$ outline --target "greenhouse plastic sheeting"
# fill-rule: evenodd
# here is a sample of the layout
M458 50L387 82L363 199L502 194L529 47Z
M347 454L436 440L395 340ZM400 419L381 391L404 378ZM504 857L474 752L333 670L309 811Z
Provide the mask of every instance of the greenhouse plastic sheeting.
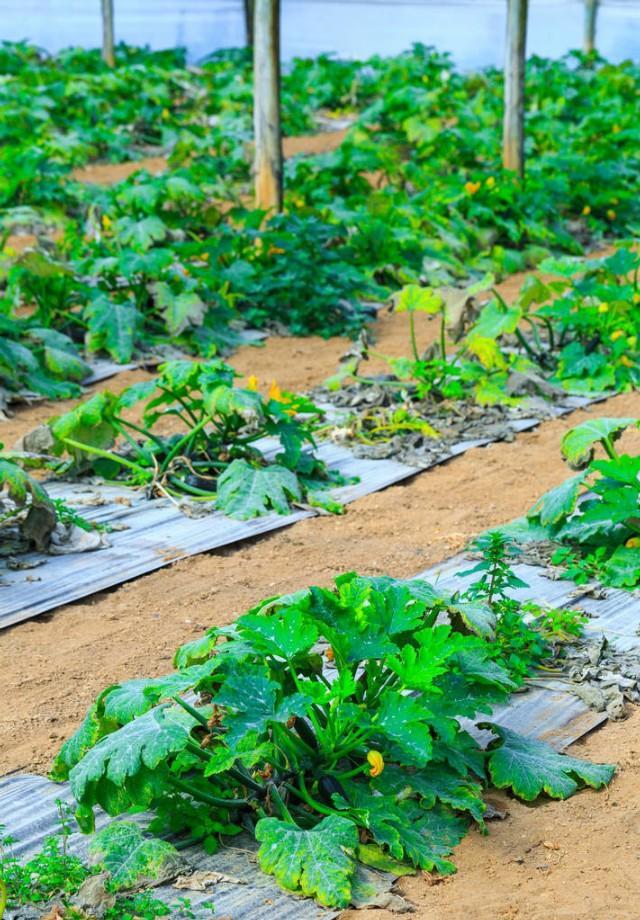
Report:
M258 870L254 844L250 839L234 838L233 845L210 857L200 849L193 847L183 851L186 866L185 875L196 869L217 872L235 880L228 883L220 882L203 892L175 888L167 884L152 889L152 895L171 904L181 898L188 898L194 918L231 917L235 920L263 920L318 920L336 917L339 912L324 910L308 899L302 900L288 895L270 878ZM60 832L60 815L56 800L73 805L73 799L67 784L58 785L41 776L19 775L0 780L0 812L6 833L14 839L11 850L19 859L27 859L40 849L45 838ZM77 831L68 838L68 851L82 858L86 857L88 838ZM99 814L96 824L98 828L109 822L105 814ZM9 910L5 918L20 917L19 909L13 914ZM139 815L135 820L144 825L149 819ZM215 916L211 909L212 902L215 906Z
M127 530L117 530L107 536L111 546L96 551L56 556L33 552L20 557L20 568L0 570L0 629L135 578L186 557L205 552L281 528L318 513L312 509L299 509L287 515L269 514L247 521L236 521L216 512L192 518L167 499L146 499L143 494L124 487L90 486L85 483L51 483L46 486L52 497L63 498L89 520L126 526ZM347 478L358 477L359 481L332 491L338 500L347 503L416 475L423 470L392 460L358 459L347 449L331 443L322 443L317 455ZM491 437L459 442L452 446L449 454L434 461L434 466L471 449L493 443ZM554 416L563 415L589 404L590 400L569 396L562 405L550 408ZM542 420L533 418L512 419L507 426L517 433L536 427ZM91 506L91 496L95 497L98 505Z

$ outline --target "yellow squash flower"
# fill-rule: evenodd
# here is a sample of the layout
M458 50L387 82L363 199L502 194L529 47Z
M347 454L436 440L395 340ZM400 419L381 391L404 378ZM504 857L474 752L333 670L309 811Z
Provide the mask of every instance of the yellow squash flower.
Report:
M601 302L598 308L598 312L603 314L608 312L609 310L609 306L606 302Z
M632 300L634 304L639 304L640 302L640 293L636 292L633 295Z
M481 182L473 182L469 181L465 183L464 188L467 193L472 196L476 194L479 190L481 186Z
M632 349L636 347L637 343L637 337L635 336L631 336L627 338L627 345Z
M623 355L620 359L620 363L624 366L630 368L634 368L637 364L627 356Z
M258 380L256 376L252 374L249 377L247 381L246 388L247 389L252 391L257 392L259 387Z
M640 537L632 537L626 541L625 546L626 548L630 548L635 549L640 548Z
M377 777L383 772L385 764L381 753L372 749L367 755L367 760L370 766L369 775L373 777Z
M111 228L112 224L112 220L107 214L103 214L101 220L102 226L105 231L107 231Z
M496 180L493 176L489 176L486 180L485 184L489 189L494 188L496 184Z
M616 341L617 340L624 336L625 334L624 330L620 329L618 329L613 332L612 331L611 337L612 341Z
M583 216L587 216L591 214L591 208L589 205L585 205L582 210L582 214Z
M272 380L270 386L268 394L269 399L279 402L283 402L283 395L281 390L275 380Z

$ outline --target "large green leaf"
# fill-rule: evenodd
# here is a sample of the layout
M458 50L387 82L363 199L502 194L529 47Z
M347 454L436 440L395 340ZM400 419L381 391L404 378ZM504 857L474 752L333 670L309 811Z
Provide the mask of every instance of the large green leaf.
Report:
M63 415L49 421L49 426L56 443L55 450L57 454L67 451L75 458L76 462L86 460L87 454L79 448L68 446L65 442L70 439L79 443L104 450L109 448L115 443L116 431L112 418L116 398L106 390L95 394L89 399Z
M270 655L274 655L290 661L297 655L310 650L318 639L318 629L299 608L291 607L270 615L245 615L237 622L243 633L247 633L258 650Z
M170 708L162 706L148 712L98 741L70 772L69 777L72 792L79 803L100 804L109 813L116 814L126 809L127 803L147 806L161 789L163 771L167 771L167 759L186 747L196 720L177 705Z
M30 498L34 504L52 507L48 494L42 485L30 476L17 464L10 460L0 457L0 490L6 490L10 498L19 506L25 505Z
M156 242L163 240L167 233L167 228L163 221L157 216L151 216L138 220L127 216L119 219L114 226L114 230L121 242L141 251L146 251Z
M401 759L403 763L419 766L425 765L432 755L432 738L429 723L431 712L420 699L405 695L392 690L387 690L381 695L375 726L384 737L387 743L391 743L391 754Z
M597 764L558 753L546 743L533 738L528 738L494 723L481 723L480 727L489 729L499 737L490 744L488 754L488 769L492 781L497 788L510 788L518 796L526 801L532 801L544 791L552 798L565 799L577 791L580 783L599 789L609 783L615 773L615 766L608 764Z
M575 510L586 473L580 473L568 479L560 485L545 493L530 510L527 516L532 519L538 519L542 527L554 527L561 523Z
M640 549L622 546L615 550L604 566L604 572L607 584L616 587L634 588L640 584Z
M426 812L419 806L408 803L405 809L407 813L405 820L398 824L400 842L406 858L416 866L428 871L436 871L443 875L450 875L456 871L455 866L447 857L467 833L469 821L445 806L438 805Z
M417 649L412 643L403 646L400 655L389 659L387 664L401 679L405 687L426 692L432 691L435 678L447 671L447 661L467 644L465 637L453 632L449 625L444 624L416 632L415 637L420 644Z
M490 605L481 601L471 601L463 599L457 599L447 603L449 614L453 617L459 617L467 628L480 637L490 640L494 638L496 621L496 616Z
M105 827L94 835L89 844L90 864L109 871L111 887L118 891L159 884L175 877L184 866L184 861L174 846L167 841L145 836L138 825L129 821L115 821Z
M218 665L217 659L210 659L203 664L196 664L180 671L156 678L142 679L134 679L117 686L109 691L104 698L104 714L106 718L123 725L154 707L160 700L175 696L195 687L205 678L212 674Z
M470 331L468 336L470 340L479 339L495 340L503 335L513 333L521 320L522 314L521 310L516 307L506 308L496 299L492 299L482 310L477 322Z
M348 819L333 815L322 820L312 829L306 830L274 818L263 818L256 824L255 837L261 844L258 854L259 866L266 873L274 876L280 885L288 891L300 892L309 897L315 897L320 904L326 907L345 908L350 904L351 886L356 866L354 855L358 842L358 833L355 825Z
M258 392L224 383L207 388L204 400L205 409L213 416L221 416L226 417L236 415L240 416L247 423L257 423L262 421L264 417L264 408L262 398Z
M81 381L90 376L91 371L90 367L76 354L66 349L60 348L55 346L45 345L44 350L44 362L46 369L56 376L66 378L77 381Z
M412 284L404 287L398 294L395 299L394 308L396 312L423 312L429 314L434 314L439 312L444 304L442 296L431 288Z
M348 801L339 796L333 796L336 806L351 811L354 819L370 831L376 843L387 848L392 857L406 861L417 867L430 871L435 870L443 874L450 874L455 871L455 866L446 858L467 832L469 821L467 816L458 816L449 808L438 803L426 809L423 803L407 797L411 790L408 784L410 780L410 775L403 790L394 790L392 795L373 794L367 787L359 783L345 783Z
M185 643L176 650L173 665L178 668L183 669L195 664L201 663L209 658L218 641L218 635L217 630L213 629L206 632L204 636L198 638Z
M587 466L593 458L595 444L604 439L616 440L626 428L633 424L638 425L638 420L634 418L600 418L591 420L575 427L564 435L561 442L561 452L573 469L581 469Z
M307 709L307 701L299 694L294 694L278 702L277 696L280 685L268 677L265 669L258 666L244 666L233 671L227 678L215 699L216 705L226 707L224 722L228 729L225 739L230 748L236 747L248 734L263 735L271 723L285 723L293 716L303 716Z
M174 293L169 284L160 281L153 287L156 304L162 310L170 336L178 336L188 328L202 324L206 310L206 305L195 291L184 291L178 294Z
M134 350L137 332L142 317L132 301L123 302L112 300L105 295L100 295L85 308L85 318L88 323L86 338L87 349L91 352L106 351L118 362L124 363L130 360Z
M302 494L297 478L294 473L284 467L275 464L265 467L254 467L245 460L236 459L227 468L218 479L218 489L215 507L230 517L245 520L266 514L271 510L283 515L291 512L289 501L301 501Z
M424 808L431 808L439 801L458 811L468 812L481 825L486 806L482 798L482 786L462 777L445 764L432 762L418 770L408 771L394 765L387 765L382 774L373 781L374 787L384 794L392 794L402 799L411 791L421 797Z

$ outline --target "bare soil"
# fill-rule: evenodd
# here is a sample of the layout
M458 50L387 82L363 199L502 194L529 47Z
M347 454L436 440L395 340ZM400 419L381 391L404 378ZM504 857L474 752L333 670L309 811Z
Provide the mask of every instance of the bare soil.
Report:
M143 169L153 174L159 174L167 170L167 158L162 156L155 156L133 161L118 163L96 163L74 170L72 174L74 179L91 184L108 185L124 180L138 170ZM310 155L327 152L335 149L342 143L348 131L348 127L340 129L321 132L315 135L283 138L283 152L285 157L291 157L300 154Z
M593 415L640 416L640 393L617 396L591 410L546 423L510 442L477 449L399 485L356 501L343 518L317 517L251 541L184 560L144 577L5 630L0 636L3 691L0 701L0 773L45 772L61 743L76 727L93 698L107 683L168 672L175 647L213 624L226 624L265 595L326 583L345 570L407 577L452 555L480 530L523 514L543 491L561 482L568 473L558 454L559 439L567 428ZM473 832L457 850L458 875L445 881L421 875L402 880L398 889L416 905L415 917L430 920L633 920L638 917L640 826L637 815L640 804L640 712L636 711L623 723L611 723L573 747L576 755L619 764L619 773L607 793L582 792L567 803L543 802L530 807L496 794L493 799L509 811L505 821L492 822L488 838ZM333 373L347 340L272 338L261 348L243 348L230 361L243 374L253 373L267 385L274 378L286 389L306 389ZM18 409L12 419L0 426L0 439L8 444L40 422L72 404L44 403ZM393 355L407 354L406 318L382 313L375 325L379 351ZM117 390L148 375L142 370L124 373L98 386ZM383 909L343 913L343 920L389 920L394 916ZM436 337L435 324L419 316L418 336L425 346ZM502 287L507 298L516 291L522 278L515 276Z

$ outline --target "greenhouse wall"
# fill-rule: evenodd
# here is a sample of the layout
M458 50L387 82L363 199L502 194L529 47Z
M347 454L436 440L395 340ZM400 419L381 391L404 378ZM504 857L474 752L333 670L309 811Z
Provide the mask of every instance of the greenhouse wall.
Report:
M395 54L418 41L451 51L458 65L465 68L502 63L506 0L283 0L283 58L331 51L345 57L364 57L374 54ZM123 0L116 0L116 39L159 47L186 46L193 61L213 50L243 44L244 34L242 0ZM11 40L27 38L52 51L73 44L89 47L101 44L99 0L24 0L21 4L0 0L1 38ZM583 28L583 0L532 0L528 44L528 52L556 56L581 45ZM605 0L599 12L598 45L600 52L612 60L621 60L637 52L637 36L640 30L640 4L631 0Z

